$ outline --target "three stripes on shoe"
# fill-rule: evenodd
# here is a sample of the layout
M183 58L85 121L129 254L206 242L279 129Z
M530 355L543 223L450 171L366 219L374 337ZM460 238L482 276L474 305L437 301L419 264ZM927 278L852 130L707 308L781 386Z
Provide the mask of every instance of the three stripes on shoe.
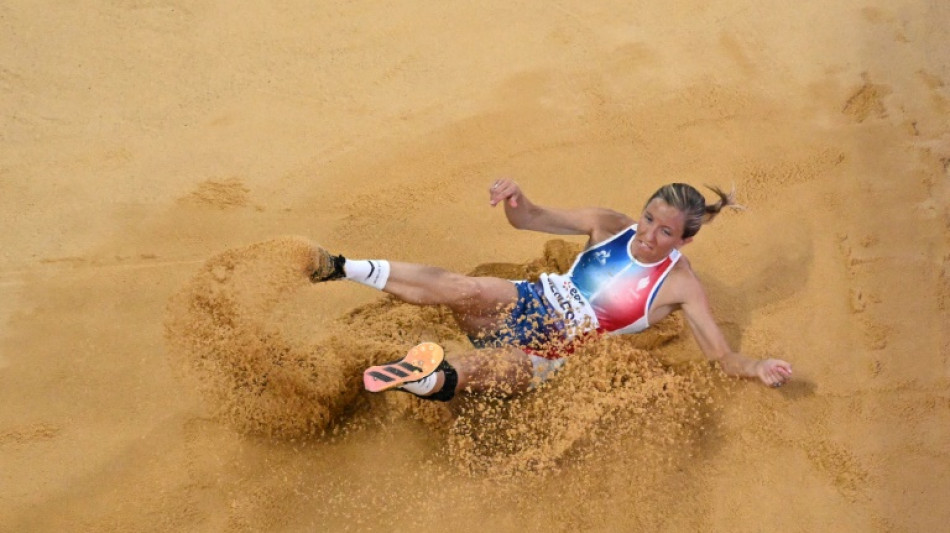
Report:
M377 371L373 370L369 372L370 376L377 380L389 383L395 381L396 379L409 377L411 375L417 375L422 372L422 369L409 363L400 360L399 362L382 367L382 371ZM403 369L401 371L399 367Z
M427 342L418 345L409 350L406 356L401 359L368 368L364 371L363 378L365 389L371 392L380 392L394 388L407 383L420 380L433 373L439 366L444 358L444 351L438 344Z

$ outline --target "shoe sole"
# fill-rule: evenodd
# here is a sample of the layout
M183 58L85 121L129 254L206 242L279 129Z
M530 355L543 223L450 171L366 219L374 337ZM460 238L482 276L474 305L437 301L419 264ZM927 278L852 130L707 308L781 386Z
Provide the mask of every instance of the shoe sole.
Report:
M400 360L368 368L363 372L363 380L365 389L370 392L381 392L392 389L401 385L424 378L434 372L444 360L444 352L442 347L435 343L425 342L410 349L405 357Z
M312 260L311 267L312 269L309 276L312 283L319 283L325 281L327 277L331 275L333 271L333 267L329 252L325 249L317 244L313 244L313 248L311 254Z

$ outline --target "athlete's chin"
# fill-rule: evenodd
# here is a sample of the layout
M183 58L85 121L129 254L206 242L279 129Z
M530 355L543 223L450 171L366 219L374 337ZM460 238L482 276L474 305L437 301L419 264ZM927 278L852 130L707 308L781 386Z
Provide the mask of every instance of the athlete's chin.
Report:
M650 263L648 262L653 262L653 259L656 255L655 250L649 246L641 242L636 241L635 249L633 254L635 259L641 262Z
M638 249L633 255L636 260L642 263L655 263L664 259L669 255L669 251L659 251L655 249Z

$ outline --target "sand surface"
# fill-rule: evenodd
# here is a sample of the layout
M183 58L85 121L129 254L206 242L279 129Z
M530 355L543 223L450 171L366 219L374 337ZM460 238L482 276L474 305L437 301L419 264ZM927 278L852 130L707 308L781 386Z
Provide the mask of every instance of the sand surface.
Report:
M211 2L105 0L70 2L4 2L0 7L0 516L0 531L941 531L950 520L950 88L950 4L939 1L754 2L678 0L670 2ZM513 230L488 202L487 187L501 175L517 179L535 202L566 207L606 206L635 215L650 192L669 180L735 186L746 211L723 214L683 250L706 285L718 320L733 346L752 356L779 356L793 363L797 379L780 391L716 375L676 316L640 338L608 341L579 354L551 386L510 401L472 400L451 412L395 393L372 398L356 389L360 366L428 339L444 343L450 353L466 347L443 310L410 308L350 282L312 287L289 274L298 241L273 239L299 234L352 257L387 258L500 275L558 268L584 239L546 245L549 236Z

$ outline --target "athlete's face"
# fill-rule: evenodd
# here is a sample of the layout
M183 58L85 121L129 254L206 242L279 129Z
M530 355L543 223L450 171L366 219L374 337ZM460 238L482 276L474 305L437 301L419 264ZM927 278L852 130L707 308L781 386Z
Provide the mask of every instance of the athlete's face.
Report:
M647 204L641 215L633 245L633 255L639 262L650 263L660 261L670 254L673 249L681 247L693 239L682 239L685 225L685 214L677 208L671 206L660 198L655 198Z

